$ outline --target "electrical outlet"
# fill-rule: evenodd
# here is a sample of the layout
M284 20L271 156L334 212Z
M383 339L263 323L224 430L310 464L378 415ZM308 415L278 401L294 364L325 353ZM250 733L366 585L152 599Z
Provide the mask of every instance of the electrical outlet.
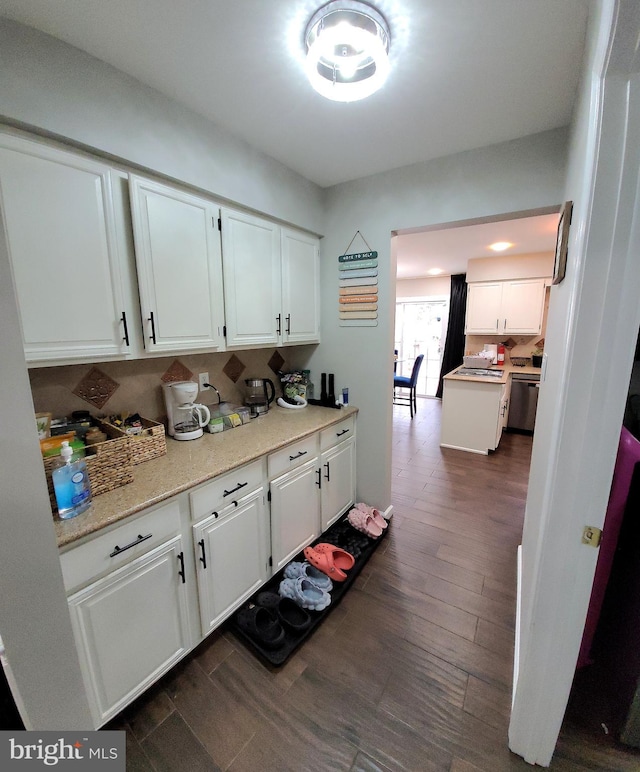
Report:
M198 378L199 390L202 391L209 390L210 387L204 385L209 383L209 374L205 372L206 373L199 373Z

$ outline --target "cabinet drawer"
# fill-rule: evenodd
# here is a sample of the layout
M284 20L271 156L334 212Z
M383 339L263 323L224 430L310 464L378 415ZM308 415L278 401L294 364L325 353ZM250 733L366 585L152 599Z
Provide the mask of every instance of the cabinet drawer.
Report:
M355 435L355 421L353 416L348 418L321 431L320 436L320 447L322 452L338 443L348 439Z
M69 592L139 557L180 532L180 513L178 501L173 501L138 517L129 518L117 527L61 554L61 563L65 588Z
M192 519L198 520L205 516L208 516L249 493L263 483L263 463L261 459L219 477L201 486L189 494Z
M317 435L313 435L309 437L287 446L281 450L268 456L268 470L269 478L275 477L312 459L317 453Z

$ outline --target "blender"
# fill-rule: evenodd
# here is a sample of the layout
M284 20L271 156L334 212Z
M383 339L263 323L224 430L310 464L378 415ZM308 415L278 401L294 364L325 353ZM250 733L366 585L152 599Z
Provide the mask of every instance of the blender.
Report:
M205 405L194 403L198 390L198 384L190 381L183 381L163 384L163 388L168 420L168 434L178 440L189 440L198 438L203 435L203 427L210 421L210 411Z

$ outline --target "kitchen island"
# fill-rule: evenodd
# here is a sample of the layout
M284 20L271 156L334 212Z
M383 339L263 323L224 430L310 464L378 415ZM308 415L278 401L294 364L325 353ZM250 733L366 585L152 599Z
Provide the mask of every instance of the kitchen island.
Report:
M443 385L441 439L440 446L486 455L498 447L503 430L507 423L511 382L511 374L540 375L541 369L533 366L518 367L508 364L502 367L493 366L486 371L478 370L466 373L467 368L459 367L443 377Z

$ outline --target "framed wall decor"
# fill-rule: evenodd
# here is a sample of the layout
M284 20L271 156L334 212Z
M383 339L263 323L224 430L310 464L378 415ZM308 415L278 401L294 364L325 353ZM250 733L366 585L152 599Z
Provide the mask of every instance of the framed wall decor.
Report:
M554 268L552 284L559 284L565 278L566 269L569 231L571 222L573 205L572 201L566 201L562 207L558 224Z

